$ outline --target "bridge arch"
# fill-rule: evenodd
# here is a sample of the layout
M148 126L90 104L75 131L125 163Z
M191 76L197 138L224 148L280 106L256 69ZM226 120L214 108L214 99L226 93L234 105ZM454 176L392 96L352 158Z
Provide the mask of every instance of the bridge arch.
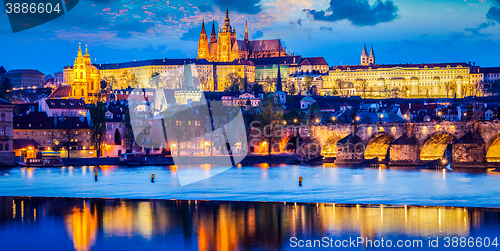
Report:
M371 136L371 138L367 140L365 145L366 145L364 153L364 159L380 158L384 159L387 158L387 154L391 143L395 140L393 137L388 134L384 132L379 132L375 134Z
M337 144L340 139L342 139L343 138L338 135L335 135L328 138L323 145L321 151L321 155L325 157L336 157L337 155Z
M488 142L488 146L486 153L486 161L489 162L500 162L500 133L499 133Z
M433 160L442 158L448 146L454 139L452 135L447 132L443 131L439 131L434 133L429 136L422 147L420 151L420 160Z

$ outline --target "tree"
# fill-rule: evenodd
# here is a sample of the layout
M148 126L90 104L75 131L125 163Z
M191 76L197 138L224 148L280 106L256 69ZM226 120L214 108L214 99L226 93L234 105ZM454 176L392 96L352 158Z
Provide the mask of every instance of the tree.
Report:
M105 119L106 108L103 102L98 102L95 104L90 105L89 109L91 120L91 129L90 133L91 139L90 139L97 153L97 157L100 157L102 152L102 146L106 138L106 117Z
M336 79L335 82L335 86L334 84L335 88L334 86L335 89L331 91L334 91L338 93L336 89L338 89L340 93L340 94L343 98L344 94L343 96L343 90L345 86L345 81L340 79Z
M5 72L6 74L6 69L2 66L0 66L0 76L4 74Z
M7 91L12 89L13 87L9 78L3 78L0 88L0 98L6 98L8 93Z
M129 87L137 87L138 82L134 73L128 70L127 70L122 73L121 78L120 77L121 83L120 88L125 89Z
M449 97L449 93L450 91L453 95L453 93L456 92L457 86L455 82L453 81L446 81L444 85L446 93L447 93L447 98Z
M260 102L260 110L261 112L258 117L257 120L261 134L260 136L266 141L267 145L268 155L271 155L272 148L277 142L279 145L279 139L281 138L283 131L282 121L283 117L283 111L281 106L275 105L274 100L276 99L271 95L266 95L263 101Z
M258 95L259 92L263 90L262 86L260 84L254 83L256 84L253 84L251 91L252 91L254 95Z
M67 146L67 151L68 153L67 158L70 158L70 154L72 149L72 145L78 144L78 141L83 133L81 133L79 128L75 125L76 121L71 118L61 117L63 118L56 118L55 125L57 129L52 133L53 137L59 141L63 146ZM80 121L80 123L85 123L85 121Z
M227 91L236 92L240 92L240 90L244 90L244 79L240 77L237 73L231 73L226 76L226 85L225 90Z
M362 79L361 81L360 79L360 84L363 94L363 98L366 99L366 95L365 95L367 87L368 86L367 83L366 79Z
M297 89L294 82L290 81L289 80L286 84L286 88L285 86L286 92L290 95L295 95L297 91Z
M500 93L500 80L498 80L490 84L489 93L490 91L491 95L498 96Z
M304 84L304 90L309 91L310 91L313 79L310 75L306 75L303 80Z
M319 94L318 88L316 86L312 86L310 90L311 95L314 96L318 96Z
M120 132L117 128L115 131L114 140L114 144L116 145L120 145L122 144L122 140Z
M135 142L133 130L132 125L131 127L130 113L129 109L125 109L124 112L124 116L123 143L126 148L132 150L132 149L134 146Z
M152 72L150 79L148 81L148 87L151 88L159 88L160 80L160 74L157 72Z
M118 83L115 77L113 76L107 76L102 79L107 83L107 87L108 86L111 88L116 89L114 88L119 88Z

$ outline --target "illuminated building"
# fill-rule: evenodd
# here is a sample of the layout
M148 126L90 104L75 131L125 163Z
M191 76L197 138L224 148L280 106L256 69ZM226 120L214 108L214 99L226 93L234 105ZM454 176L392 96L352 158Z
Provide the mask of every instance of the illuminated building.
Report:
M329 75L324 77L322 89L326 92L330 92L335 89L339 95L346 95L346 90L353 94L352 89L355 90L354 94L361 95L372 98L378 98L397 97L401 98L408 97L427 97L436 96L441 97L452 96L462 97L463 95L470 86L470 65L466 63L441 63L419 64L374 64L375 60L372 49L371 57L367 55L365 47L361 55L362 60L360 65L345 65L337 66L330 70ZM343 84L339 88L339 82Z
M176 89L176 81L168 78L174 75L178 75L177 71L180 71L182 66L192 64L196 66L197 73L196 73L200 80L200 86L201 90L211 91L214 90L214 65L205 60L189 59L155 59L151 60L135 61L131 62L108 64L94 64L99 70L101 78L107 81L111 84L113 89L124 89L130 87L134 88L138 87L145 88L151 87L149 81L154 73L160 74L159 88Z
M13 111L14 105L0 98L0 165L13 165L15 162L15 155L13 151Z
M43 87L44 81L44 74L37 70L27 69L19 69L17 70L11 70L7 72L0 76L0 80L8 78L11 82L13 88Z
M84 99L88 103L93 103L97 101L97 96L101 91L99 70L94 66L92 65L90 56L86 47L85 55L82 55L81 46L79 46L78 54L76 58L72 67L66 67L63 72L65 84L71 85L71 90L70 97L77 99Z
M279 39L265 40L256 40L250 41L248 34L248 27L246 23L245 30L244 40L236 40L236 30L230 25L230 21L227 8L223 28L218 31L218 38L215 29L215 25L213 22L211 36L209 41L206 33L204 20L202 23L202 29L200 33L200 37L198 47L198 59L206 59L211 62L230 62L239 59L259 58L268 57L278 57L280 54L284 56L287 54L284 48L283 48Z
M244 60L236 60L238 61L223 63L215 63L216 72L215 77L216 81L216 85L214 91L224 91L229 84L228 79L228 75L232 73L236 73L240 78L244 78L249 84L255 82L255 67L253 62Z

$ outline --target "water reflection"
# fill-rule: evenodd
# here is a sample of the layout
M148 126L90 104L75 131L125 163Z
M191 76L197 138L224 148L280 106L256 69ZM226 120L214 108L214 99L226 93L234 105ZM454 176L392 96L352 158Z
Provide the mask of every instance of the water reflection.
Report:
M9 249L25 250L29 248L19 248L19 243L23 244L24 234L30 228L30 241L44 243L66 239L68 245L61 248L82 251L105 249L112 242L114 249L128 248L143 249L148 243L157 248L174 247L178 249L215 250L282 249L291 249L289 239L293 237L320 239L325 236L333 238L349 237L388 238L418 238L425 240L429 237L462 236L481 236L498 235L499 229L500 210L480 208L427 207L409 206L359 205L280 203L156 200L81 199L0 197L0 245ZM47 236L43 232L51 229L65 233L65 237L56 234Z

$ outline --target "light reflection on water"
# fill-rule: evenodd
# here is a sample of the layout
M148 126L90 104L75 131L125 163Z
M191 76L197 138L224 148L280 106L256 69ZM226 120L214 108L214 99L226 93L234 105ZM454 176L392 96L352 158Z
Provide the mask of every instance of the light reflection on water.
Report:
M0 246L5 250L76 250L81 251L113 249L114 250L261 250L290 249L290 236L305 239L320 239L325 236L337 239L362 236L371 239L379 238L404 239L421 239L425 243L428 237L463 236L488 236L493 238L499 234L500 209L482 208L398 206L376 205L350 205L311 203L282 203L159 200L87 199L80 199L12 197L0 197Z

